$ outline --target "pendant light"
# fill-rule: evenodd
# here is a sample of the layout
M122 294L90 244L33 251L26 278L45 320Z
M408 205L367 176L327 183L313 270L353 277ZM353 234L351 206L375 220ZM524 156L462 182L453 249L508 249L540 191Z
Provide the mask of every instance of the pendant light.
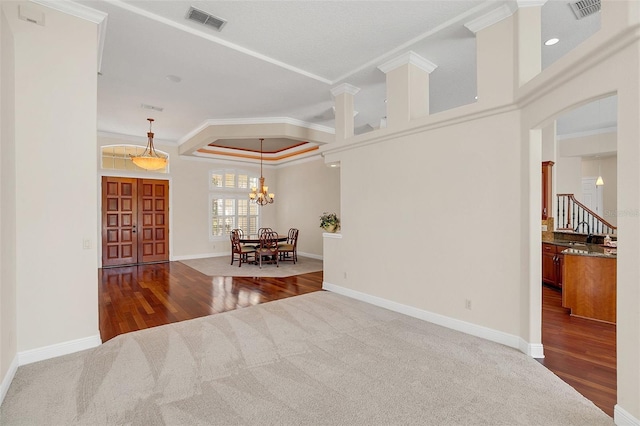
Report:
M154 147L153 142L154 133L151 131L152 129L153 118L148 118L149 123L148 142L145 151L140 155L131 157L134 164L139 167L146 170L158 170L166 167L167 163L167 158L157 153Z
M263 176L263 143L264 139L260 137L260 164L261 168L258 188L254 187L251 188L251 192L249 195L250 201L262 206L273 203L274 202L275 194L273 193L268 193L268 188L265 184L265 179Z

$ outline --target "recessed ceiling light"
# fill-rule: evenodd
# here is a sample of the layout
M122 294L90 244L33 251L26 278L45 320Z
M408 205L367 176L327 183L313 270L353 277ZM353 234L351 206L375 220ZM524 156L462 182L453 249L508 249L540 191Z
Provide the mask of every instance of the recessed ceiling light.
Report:
M548 39L544 44L547 46L551 46L554 45L559 42L559 39L557 38L550 38L552 39Z
M181 77L174 75L167 75L166 78L170 81L174 83L178 83L182 81Z

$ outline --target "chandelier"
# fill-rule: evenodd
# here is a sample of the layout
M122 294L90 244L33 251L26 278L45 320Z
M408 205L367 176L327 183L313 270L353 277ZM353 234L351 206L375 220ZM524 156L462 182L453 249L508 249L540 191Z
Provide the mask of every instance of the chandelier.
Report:
M257 187L252 187L251 190L252 191L249 195L250 201L262 206L269 204L274 202L275 193L268 193L268 188L265 184L265 180L263 176L262 170L263 166L263 152L262 147L264 139L260 137L260 164L261 168L259 181L259 185L260 191Z
M141 155L135 156L131 156L133 163L137 166L146 170L157 170L166 167L167 162L167 158L157 153L154 147L153 142L154 133L151 131L151 127L154 120L153 118L148 118L150 125L148 134L148 143L146 149Z

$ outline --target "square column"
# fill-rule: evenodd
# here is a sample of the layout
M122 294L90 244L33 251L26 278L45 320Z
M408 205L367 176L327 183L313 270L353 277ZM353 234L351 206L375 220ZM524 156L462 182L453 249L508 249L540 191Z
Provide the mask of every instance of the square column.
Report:
M511 4L506 4L465 24L465 27L476 35L477 55L477 90L478 100L484 103L502 104L512 102L514 98L516 90L541 72L541 6L548 0L517 0L517 7Z
M410 51L377 67L386 74L387 106L387 127L392 128L405 125L413 119L429 115L429 74L438 66L413 52Z
M354 96L358 93L360 89L352 85L345 83L343 83L331 89L331 92L334 97L335 107L335 127L336 141L343 140L354 136Z

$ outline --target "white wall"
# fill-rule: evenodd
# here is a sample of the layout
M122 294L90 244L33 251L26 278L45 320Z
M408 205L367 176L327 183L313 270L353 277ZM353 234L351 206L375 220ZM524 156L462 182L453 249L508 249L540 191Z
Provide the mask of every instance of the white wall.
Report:
M0 380L5 379L0 390L0 403L15 369L14 361L17 353L16 288L16 235L15 231L16 225L15 159L14 94L14 61L13 36L9 28L4 12L0 9L0 192Z
M560 139L558 143L558 155L563 157L578 156L578 157L599 155L604 156L616 154L617 148L617 132L608 132L600 134L581 136Z
M519 133L518 114L509 113L455 125L429 130L344 152L342 156L342 239L345 270L332 275L348 277L344 285L351 289L438 314L470 322L512 334L519 332L518 307L519 289L517 285L520 269L519 251L521 243L517 232L519 203L518 197L519 167L513 159L520 156L520 147L516 142ZM465 298L472 301L473 310L465 310Z
M97 192L94 184L95 176L97 65L97 28L95 24L30 3L26 7L45 12L46 27L17 19L17 3L2 4L15 42L15 103L14 118L15 128L16 200L15 207L17 307L17 352L42 348L49 345L86 339L87 344L99 344L97 301L97 264L96 260L97 212ZM92 249L83 250L83 240L90 240Z
M322 236L323 230L319 227L320 217L324 212L336 212L340 217L340 167L328 167L321 158L317 157L313 160L285 167L277 170L277 187L279 191L276 202L277 212L277 228L281 233L291 228L299 228L298 251L319 256L323 255L323 241Z
M582 157L558 157L556 164L553 165L556 191L556 194L574 194L576 198L580 201L582 200L582 185L581 181L582 175ZM553 216L556 217L556 213L555 210Z

